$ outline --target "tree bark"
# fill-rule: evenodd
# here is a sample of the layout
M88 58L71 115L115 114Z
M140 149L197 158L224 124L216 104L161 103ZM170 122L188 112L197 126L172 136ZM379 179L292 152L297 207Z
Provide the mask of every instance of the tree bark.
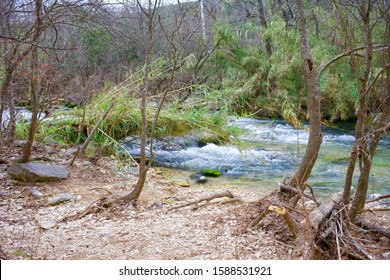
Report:
M151 70L152 56L153 52L154 30L154 22L153 24L154 17L154 13L158 3L155 1L153 5L153 1L149 0L148 3L148 9L146 14L148 21L148 30L146 46L146 52L145 67L143 79L143 88L140 93L141 95L140 109L141 113L141 133L139 173L138 179L132 191L128 194L122 197L121 199L127 201L136 201L139 197L143 189L146 179L148 170L150 166L147 163L146 153L147 147L147 135L148 131L147 112L147 97L149 94L150 86L149 75ZM151 157L149 160L153 160ZM137 4L141 5L140 3Z
M35 0L35 21L33 41L31 53L31 67L30 88L30 92L32 108L32 116L26 145L20 162L26 162L30 161L31 154L36 130L38 123L39 104L38 83L38 63L39 65L38 56L38 49L37 45L41 33L43 22L42 17L42 13L43 9L42 0Z
M304 5L303 0L296 0L296 5L298 16L298 21L300 33L300 39L301 53L304 69L304 74L307 85L310 102L309 112L310 130L307 147L303 158L290 184L291 185L303 191L306 182L310 175L317 158L322 141L321 118L321 112L320 99L321 97L319 79L319 75L311 56L309 42Z
M266 9L264 4L264 0L258 0L258 12L259 16L260 24L264 29L265 31L267 28L266 13ZM267 58L270 58L272 54L271 44L269 40L270 39L265 39L266 55Z
M368 148L369 143L367 137L364 137L367 129L367 119L368 115L367 108L367 84L371 73L372 61L373 47L370 20L370 14L371 10L370 3L363 1L360 6L360 14L363 24L365 47L365 66L363 75L359 77L358 103L357 116L357 122L355 130L355 141L352 152L347 174L345 187L344 200L345 204L349 199L347 193L351 186L353 172L356 160L358 160L360 172L356 193L349 214L351 221L355 221L357 215L360 210L364 208L372 162L378 139L372 139L375 141L370 143L371 149ZM355 73L358 73L358 69L354 69Z

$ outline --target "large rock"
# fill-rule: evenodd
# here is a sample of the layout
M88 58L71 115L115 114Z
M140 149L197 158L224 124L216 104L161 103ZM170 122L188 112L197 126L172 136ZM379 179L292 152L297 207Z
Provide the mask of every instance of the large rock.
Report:
M68 178L69 173L65 167L47 164L37 163L29 163L15 163L11 165L8 169L8 173L12 178L24 181L35 182L43 182L60 180Z

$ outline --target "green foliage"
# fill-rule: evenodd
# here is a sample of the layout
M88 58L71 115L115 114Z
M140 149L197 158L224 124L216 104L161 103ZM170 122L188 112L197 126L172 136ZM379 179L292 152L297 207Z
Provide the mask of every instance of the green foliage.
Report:
M48 144L59 144L63 145L71 143L76 143L79 135L79 128L81 120L81 110L78 108L74 108L68 111L59 112L49 119L45 119L41 121L37 129L36 134L36 140ZM86 139L86 132L81 131L80 133L84 133L81 138L81 142Z
M27 137L29 129L30 124L26 122L17 122L16 124L15 131L15 135L17 139L23 140L27 139Z
M285 21L276 17L269 21L267 29L263 30L259 25L252 22L232 25L219 23L215 26L216 40L220 40L220 44L216 52L215 63L219 69L222 82L218 92L222 96L229 92L229 100L232 111L241 114L255 114L262 117L282 118L294 125L299 126L299 120L307 118L306 88L303 73L299 42L299 34L298 30L286 27ZM357 87L356 79L351 71L347 59L339 61L327 69L323 74L321 79L322 103L323 118L331 121L352 119L355 115L355 107L357 100ZM329 36L314 36L313 31L309 34L312 55L318 67L323 63L338 55L341 51L330 42ZM266 57L264 43L265 38L272 44L272 53L271 57ZM324 18L330 25L335 24L334 18L329 16ZM319 15L324 12L319 9L315 11Z

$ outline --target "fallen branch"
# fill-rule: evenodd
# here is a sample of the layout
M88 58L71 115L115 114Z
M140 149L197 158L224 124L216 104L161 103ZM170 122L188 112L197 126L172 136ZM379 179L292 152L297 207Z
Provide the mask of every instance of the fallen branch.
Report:
M207 197L203 198L181 205L173 207L167 210L169 211L177 209L186 207L192 205L197 204L204 201L208 201L208 202L214 199L219 198L227 197L232 199L236 197L229 191L223 191L225 192L215 194Z
M241 198L237 197L233 197L233 198L222 201L218 201L210 202L203 204L197 205L190 209L192 210L196 210L202 207L211 205L216 204L222 205L226 204L231 203L243 202Z
M248 225L248 229L256 226L263 219L270 213L273 212L279 215L284 221L288 227L294 238L297 236L298 226L286 209L285 207L278 207L273 205L269 205L259 216Z
M374 232L386 237L386 238L390 239L390 229L385 228L367 221L362 219L359 219L355 224L360 227L367 230Z
M281 192L291 192L297 194L299 197L301 193L295 188L285 184L280 183L279 186ZM316 203L317 207L318 206L320 205L318 201L314 198L316 197L303 193L302 195L307 198L311 200ZM312 192L312 189L311 190Z
M80 219L89 214L98 212L106 209L111 206L114 202L118 201L118 199L114 197L103 197L94 201L82 211L71 216L68 216L62 219L61 222L65 222L66 221Z
M267 207L259 216L248 225L249 228L255 227L256 225L260 223L260 222L264 217L270 213L269 207Z
M315 209L309 214L308 218L301 222L304 223L310 222L311 225L315 231L317 231L319 226L331 212L335 207L337 205L341 203L342 201L343 196L343 192L340 192L333 194L326 202L322 203L319 207Z
M381 200L386 198L390 198L390 194L385 194L387 195L382 195L374 199L367 201L365 202L368 203L369 203Z
M286 210L285 208L276 207L276 206L271 205L267 208L271 211L278 214L285 222L287 225L294 238L297 236L298 227L292 218Z
M308 260L313 258L315 250L315 238L317 235L319 226L330 214L335 207L342 202L343 196L343 192L339 192L332 195L326 202L322 203L319 207L315 209L300 223L298 235L295 244L296 244L294 253L293 255L295 259L299 259Z

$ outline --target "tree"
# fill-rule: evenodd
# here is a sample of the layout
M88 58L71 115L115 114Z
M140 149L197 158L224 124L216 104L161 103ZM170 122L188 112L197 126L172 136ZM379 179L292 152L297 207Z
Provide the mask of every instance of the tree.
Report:
M28 136L27 140L22 157L20 161L23 162L27 162L30 160L33 143L37 126L39 109L38 74L39 69L38 52L38 45L40 37L43 27L43 7L42 0L35 0L35 23L33 28L34 32L33 33L31 55L31 62L30 85L30 92L32 108L32 114Z
M315 63L311 55L310 49L304 4L302 0L295 0L298 17L298 23L300 34L300 38L301 54L303 63L305 80L307 85L309 100L309 109L310 131L307 147L303 158L290 183L290 185L300 189L302 191L304 190L306 182L310 175L318 155L322 141L321 118L321 104L320 81L320 77L315 65Z
M355 168L356 161L358 161L360 174L358 180L356 192L349 214L350 220L355 221L357 215L364 207L368 186L370 173L376 148L382 134L388 129L389 119L389 86L384 86L385 91L384 98L380 99L380 114L378 118L373 117L374 111L370 113L369 106L369 94L378 77L389 68L389 64L385 65L383 69L370 84L370 79L372 71L373 55L374 50L372 36L372 32L371 15L375 5L369 1L362 1L357 7L362 25L365 51L364 58L363 71L359 70L355 55L351 54L353 63L351 64L358 81L358 96L357 119L355 130L355 141L353 146L345 180L344 193L344 204L348 205L350 197L350 191L352 183L352 178ZM383 9L385 14L387 14L387 30L389 30L389 22L388 10L390 6L387 3L387 7ZM389 39L387 36L387 48L389 48ZM379 121L370 123L370 119ZM387 35L390 35L389 31L387 31Z

